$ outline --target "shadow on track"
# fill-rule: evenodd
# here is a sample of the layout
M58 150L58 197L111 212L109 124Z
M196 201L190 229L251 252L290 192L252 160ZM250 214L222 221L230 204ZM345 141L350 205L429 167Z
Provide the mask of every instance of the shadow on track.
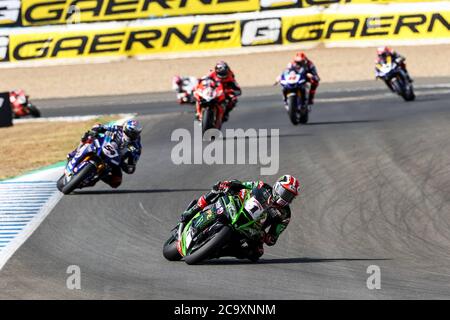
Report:
M109 190L101 190L79 191L74 191L73 194L75 195L79 194L80 196L81 194L88 195L96 195L119 194L142 194L160 193L183 192L187 192L191 191L200 192L206 192L211 190L209 189L132 189L134 190L126 189L120 189L118 190L113 189Z
M242 259L243 260L223 258L218 260L212 260L203 262L202 265L229 265L252 264L290 264L313 263L325 263L347 261L376 261L393 260L389 258L315 258L304 257L300 258L286 258L266 259L262 258L257 262L252 262L248 260Z
M381 120L346 120L342 121L338 121L320 122L311 122L307 124L306 125L306 126L323 125L331 125L350 124L368 123L372 123L381 122Z

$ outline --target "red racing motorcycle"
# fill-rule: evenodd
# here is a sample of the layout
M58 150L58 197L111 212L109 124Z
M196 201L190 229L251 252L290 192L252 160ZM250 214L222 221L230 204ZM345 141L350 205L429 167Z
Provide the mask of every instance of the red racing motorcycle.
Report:
M222 84L210 78L202 79L196 87L194 93L197 105L197 110L199 114L199 121L201 121L203 134L209 129L214 128L220 130L223 122L223 118L226 108L226 98Z
M35 117L40 117L41 114L37 107L30 102L29 96L25 94L24 90L21 89L17 90L11 91L9 96L12 110L14 118L18 118L30 115L30 116Z

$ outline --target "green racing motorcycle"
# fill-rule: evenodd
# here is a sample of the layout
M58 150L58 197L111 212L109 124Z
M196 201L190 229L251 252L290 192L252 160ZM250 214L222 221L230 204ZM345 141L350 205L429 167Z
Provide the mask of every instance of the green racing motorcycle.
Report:
M184 224L179 223L176 227L172 229L170 238L166 241L163 247L163 256L170 261L178 261L182 259L188 264L196 264L208 259L217 258L222 257L221 253L233 246L240 245L247 240L256 239L260 234L262 224L267 217L268 201L271 195L267 189L255 188L253 189L243 189L236 195L230 195L222 193L218 193L212 203L196 214L191 220ZM189 205L188 209L194 205L195 200Z

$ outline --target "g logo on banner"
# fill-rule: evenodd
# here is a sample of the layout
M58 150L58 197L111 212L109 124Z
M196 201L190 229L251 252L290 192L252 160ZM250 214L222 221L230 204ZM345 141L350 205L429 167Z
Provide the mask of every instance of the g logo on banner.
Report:
M278 18L270 18L272 19L252 20L242 21L242 25L241 28L242 32L241 41L242 46L268 45L273 44L281 44L281 20Z

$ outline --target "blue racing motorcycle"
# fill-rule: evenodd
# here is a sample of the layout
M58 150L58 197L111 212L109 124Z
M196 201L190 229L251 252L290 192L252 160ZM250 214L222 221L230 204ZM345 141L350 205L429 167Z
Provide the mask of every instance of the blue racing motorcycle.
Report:
M57 182L57 186L58 190L65 194L69 194L76 189L95 185L101 178L109 174L112 166L118 166L120 163L120 155L117 142L114 139L115 133L108 131L103 134L99 134L96 138L92 137L84 144L78 147L77 151L74 157L68 160L64 173Z
M305 124L308 122L309 112L308 101L307 97L309 90L307 79L307 73L303 67L298 70L293 69L289 69L283 72L281 76L280 83L283 88L283 90L286 94L287 100L287 109L290 120L295 125L300 124L298 123Z

